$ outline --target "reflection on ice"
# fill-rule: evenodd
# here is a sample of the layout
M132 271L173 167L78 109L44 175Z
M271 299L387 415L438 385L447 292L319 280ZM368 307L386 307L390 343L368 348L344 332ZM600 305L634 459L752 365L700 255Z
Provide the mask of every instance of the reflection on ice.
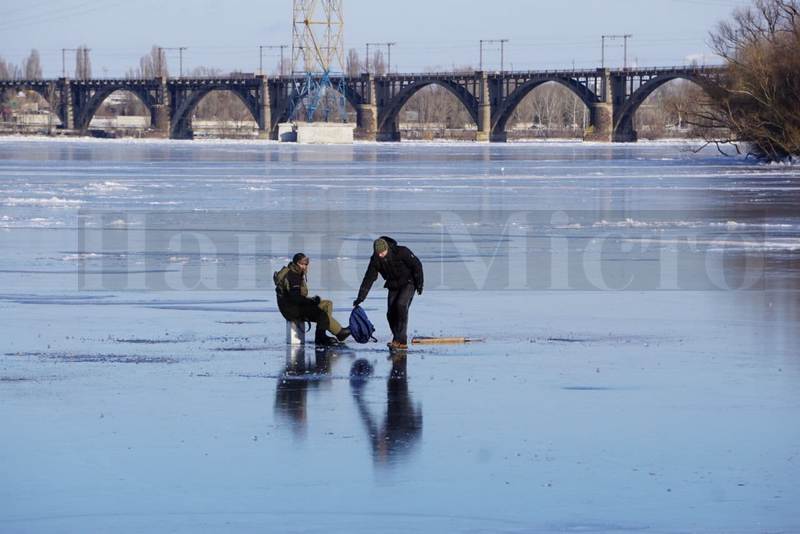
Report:
M331 380L331 372L333 363L337 360L345 349L334 347L319 348L313 351L313 362L307 359L305 345L286 345L286 361L283 373L277 381L274 409L276 414L288 423L294 434L295 438L304 438L306 434L307 418L307 395L309 388L316 388L322 382Z
M407 352L402 351L391 354L392 366L386 385L386 404L383 416L376 416L364 398L363 391L367 384L360 376L351 377L351 386L354 400L369 439L375 464L394 467L410 454L421 439L423 420L421 405L415 404L410 395L407 374Z
M377 387L382 382L372 377L374 368L365 358L354 361L350 374L350 387L358 416L363 426L374 462L377 466L393 467L406 460L421 440L423 419L421 405L414 402L410 394L407 373L407 353L399 352L390 355L391 369L385 383L386 390L385 401L379 409L367 400L366 389ZM321 384L332 380L332 368L343 354L341 348L327 348L314 350L313 358L306 357L306 346L299 345L286 347L286 363L282 374L277 381L274 407L275 413L291 430L292 440L308 440L308 394L310 390L317 390Z

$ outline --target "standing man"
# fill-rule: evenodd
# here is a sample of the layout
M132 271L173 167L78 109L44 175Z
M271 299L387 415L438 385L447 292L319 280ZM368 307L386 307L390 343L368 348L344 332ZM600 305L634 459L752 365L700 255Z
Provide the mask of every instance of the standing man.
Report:
M350 334L349 328L343 328L333 316L333 303L328 300L323 300L318 296L309 299L306 278L310 260L304 253L297 253L290 264L274 274L278 306L281 313L287 321L308 321L316 323L315 344L319 346L335 344L337 340L344 341ZM326 335L326 331L330 331L337 339L330 338Z
M385 281L384 287L388 289L387 312L387 319L393 335L393 339L388 345L390 349L407 349L407 332L409 308L415 292L421 296L423 289L424 280L422 264L412 251L406 247L398 245L396 241L389 237L383 236L373 242L374 251L360 287L357 299L353 302L353 306L359 306L366 298L379 273Z

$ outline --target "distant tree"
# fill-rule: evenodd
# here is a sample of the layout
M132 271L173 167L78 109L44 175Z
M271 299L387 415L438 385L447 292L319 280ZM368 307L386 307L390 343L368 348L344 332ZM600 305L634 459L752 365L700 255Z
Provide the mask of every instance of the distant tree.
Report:
M699 111L701 103L705 103L708 99L702 88L691 82L684 80L676 80L662 86L653 92L637 110L634 120L635 128L641 137L649 138L670 137L702 137L704 133L691 125L689 110L694 109Z
M168 70L165 51L161 48L154 45L149 53L140 59L138 71L134 70L128 72L136 74L135 78L151 78L160 77L164 78L168 77Z
M9 65L1 55L0 57L0 80L7 80L12 79L13 70L13 66Z
M370 72L377 75L384 75L387 71L387 67L383 52L381 50L377 50L373 55L372 61L370 67Z
M12 72L13 66L9 65L1 55L0 57L0 80L7 80L12 79ZM7 91L0 90L0 113L2 120L6 120L6 115L10 115L10 110L7 110L3 104L8 99Z
M361 62L358 51L352 47L348 52L346 59L346 74L351 77L355 77L359 76L362 71L362 67Z
M89 50L87 46L83 45L76 50L76 57L75 78L81 80L90 79L92 75L91 62L89 55Z
M527 129L531 128L542 129L545 135L571 135L580 136L586 114L586 106L576 94L562 85L551 81L542 85L532 91L520 102L510 118L507 127Z
M291 64L286 58L282 56L278 60L275 71L279 75L285 76L291 74L290 69L291 71Z
M727 68L726 80L710 99L710 112L694 112L693 120L701 126L728 129L732 137L722 141L747 142L752 154L763 160L777 160L800 155L800 49L800 0L754 0L752 6L735 10L731 21L722 22L710 37L714 51L725 60Z
M24 79L42 79L42 70L40 60L40 56L38 50L32 49L28 57L23 62Z

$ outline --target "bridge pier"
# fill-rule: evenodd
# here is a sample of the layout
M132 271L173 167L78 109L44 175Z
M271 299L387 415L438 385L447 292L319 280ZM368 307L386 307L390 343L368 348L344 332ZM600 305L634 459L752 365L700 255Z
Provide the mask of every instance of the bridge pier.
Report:
M613 129L613 104L600 102L595 104L590 107L590 129L585 134L585 141L611 142L614 140Z
M401 137L399 125L399 114L392 119L387 121L386 121L382 127L377 133L376 140L384 142L397 142L401 141Z
M362 92L362 103L356 106L356 126L355 135L358 140L376 141L378 136L378 119L377 96L375 80L372 74L367 73L361 76Z
M64 119L62 125L63 130L72 131L75 129L75 112L73 102L73 95L70 81L66 78L61 78L61 104L63 108L63 113Z
M613 137L613 142L620 143L627 143L636 142L638 139L638 134L634 127L632 117L623 117L617 124Z
M271 110L271 101L268 81L266 76L262 75L257 76L260 80L260 89L258 97L259 111L257 120L258 126L258 138L265 140L270 139L272 121Z
M371 104L362 104L356 107L357 127L355 133L359 140L373 141L377 140L377 126L378 118L376 105Z
M480 80L480 90L478 108L478 130L476 134L476 142L488 142L492 141L501 142L505 142L505 132L503 132L503 139L501 141L493 136L491 120L492 116L491 102L491 98L488 75L484 72L479 72Z
M170 105L169 90L167 86L167 81L163 78L158 78L156 81L158 87L156 91L157 95L156 103L151 108L151 127L154 129L153 136L157 138L169 138L171 130L171 119L172 111Z
M170 134L170 114L169 107L164 104L157 104L152 107L151 114L151 122L154 132L154 137L161 138L169 138Z
M585 133L585 140L603 142L613 142L614 125L615 93L612 82L610 69L597 69L597 76L600 81L600 87L597 96L597 101L589 106L590 116L590 130Z
M618 72L611 75L611 82L613 101L613 142L635 142L638 137L633 125L634 112L627 113L628 96L626 93L626 86L628 82L627 74Z
M492 132L489 140L493 143L504 143L508 142L508 133L504 131L495 131L497 132Z

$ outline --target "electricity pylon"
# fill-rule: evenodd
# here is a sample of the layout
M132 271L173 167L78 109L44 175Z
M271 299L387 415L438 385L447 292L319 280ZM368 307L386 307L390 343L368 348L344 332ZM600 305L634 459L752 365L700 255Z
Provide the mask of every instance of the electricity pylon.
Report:
M293 75L302 75L302 81L298 80L293 84L292 119L296 119L302 107L307 121L312 122L316 113L319 109L322 116L327 120L333 111L334 101L338 104L340 119L346 120L344 83L343 79L344 67L344 17L342 7L343 0L293 0L293 22L292 67ZM339 83L334 87L331 76L338 75Z

